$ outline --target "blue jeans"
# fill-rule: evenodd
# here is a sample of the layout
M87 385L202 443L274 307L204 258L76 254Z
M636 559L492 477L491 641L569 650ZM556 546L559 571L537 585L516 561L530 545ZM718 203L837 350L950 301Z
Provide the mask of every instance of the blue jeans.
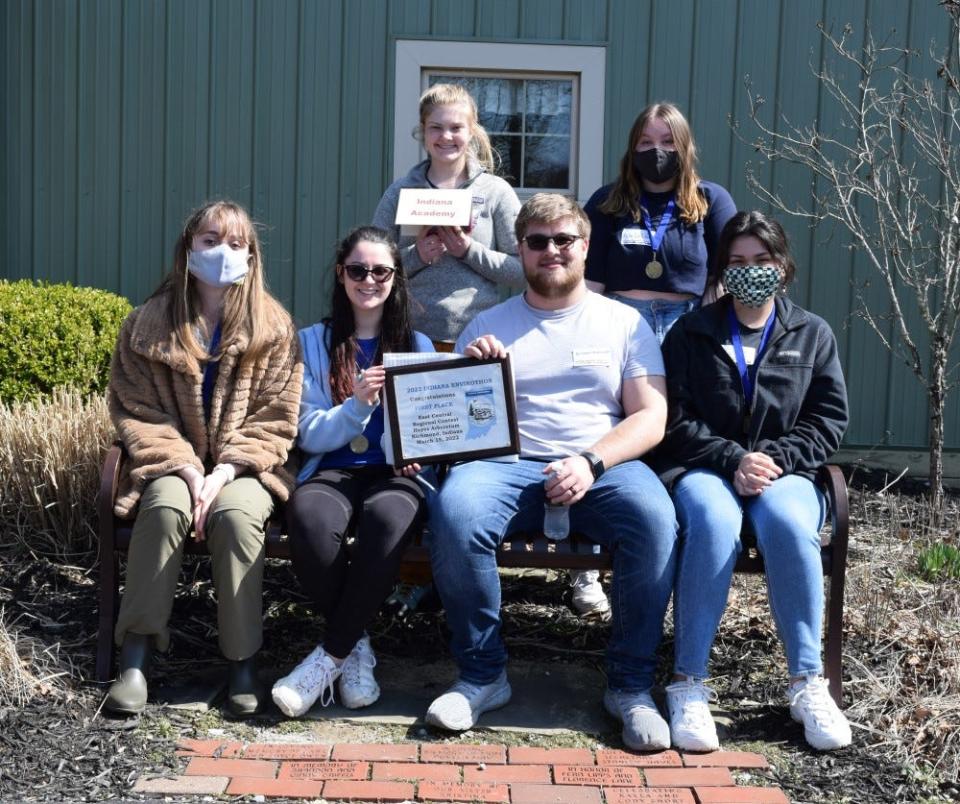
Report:
M501 635L501 593L495 551L509 533L542 529L545 497L543 461L523 459L515 463L473 461L452 468L431 511L430 544L434 580L442 599L452 635L451 646L462 679L479 685L493 682L506 666L507 654ZM615 690L643 691L653 685L657 650L675 573L677 530L675 513L668 494L655 474L643 463L636 460L611 467L570 510L571 530L585 533L611 551L613 563L612 632L607 651L608 686Z
M682 315L699 307L700 303L699 297L683 301L677 301L660 299L644 300L632 298L611 292L610 297L637 310L650 326L660 343L662 343L667 333L672 326Z
M706 677L710 648L725 608L735 562L742 547L739 537L743 516L747 516L757 536L757 544L765 562L770 607L785 650L790 676L823 673L820 655L824 600L819 532L827 512L824 497L811 481L796 475L783 475L758 496L740 497L728 481L708 469L694 469L683 475L674 487L673 497L681 530L679 563L674 602L675 640L675 672L700 680Z

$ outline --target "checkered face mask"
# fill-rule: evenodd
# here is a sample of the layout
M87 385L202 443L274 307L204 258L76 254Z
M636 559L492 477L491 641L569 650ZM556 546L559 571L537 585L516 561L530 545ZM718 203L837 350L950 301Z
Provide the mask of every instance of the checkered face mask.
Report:
M775 296L781 285L782 279L782 271L780 267L775 265L760 265L758 266L728 266L723 273L723 284L733 297L746 306L757 308L761 307L768 301Z

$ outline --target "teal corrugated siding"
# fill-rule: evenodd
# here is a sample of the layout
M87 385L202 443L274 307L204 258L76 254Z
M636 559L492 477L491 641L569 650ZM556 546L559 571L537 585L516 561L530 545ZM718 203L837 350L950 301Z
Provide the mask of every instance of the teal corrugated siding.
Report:
M776 125L781 111L793 120L831 119L831 107L810 71L830 58L815 27L820 20L836 31L847 21L861 37L867 21L877 33L893 28L914 47L923 50L944 31L943 12L928 0L352 0L8 0L2 6L0 102L5 121L0 157L0 275L70 281L113 289L138 303L156 286L168 267L174 239L188 211L208 198L226 196L247 205L262 224L271 286L302 324L321 316L327 299L332 245L347 228L367 220L393 171L393 44L397 37L601 44L607 47L604 149L605 176L613 177L633 118L649 100L672 99L688 112L699 145L702 175L729 187L741 208L759 204L747 186L747 171L802 202L810 196L811 177L792 165L759 163L751 147L736 137L727 120L737 119L750 140L745 77L765 100L762 119ZM858 292L882 307L883 295L868 265L846 246L842 232L788 220L800 270L794 296L830 321L838 335L853 404L849 445L923 447L927 430L925 399L911 373L852 314ZM960 449L960 395L954 395L948 417L948 445Z

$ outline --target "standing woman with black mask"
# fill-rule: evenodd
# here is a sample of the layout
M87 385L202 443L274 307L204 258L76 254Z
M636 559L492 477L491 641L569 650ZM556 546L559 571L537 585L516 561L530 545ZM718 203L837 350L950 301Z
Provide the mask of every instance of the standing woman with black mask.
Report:
M696 149L688 122L676 106L669 103L656 103L645 108L633 123L616 182L596 190L584 208L593 226L585 273L590 289L606 294L638 310L661 341L670 327L682 314L698 307L703 296L714 288L716 267L712 263L721 229L737 210L729 192L719 185L699 178L696 169Z
M584 207L591 223L591 235L586 264L587 287L637 309L662 343L667 331L682 314L699 307L701 298L715 283L711 278L713 256L721 229L737 210L729 193L719 185L701 180L696 171L696 149L688 123L677 107L669 103L656 103L645 108L633 123L616 181L597 190ZM595 571L571 572L574 607L582 613L607 611L609 607Z

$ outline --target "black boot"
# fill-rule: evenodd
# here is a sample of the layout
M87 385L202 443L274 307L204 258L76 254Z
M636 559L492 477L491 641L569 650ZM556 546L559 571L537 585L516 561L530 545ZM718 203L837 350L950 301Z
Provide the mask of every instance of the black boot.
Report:
M256 714L262 707L265 700L266 692L261 684L258 676L255 655L243 660L230 660L229 665L227 708L236 717L246 717Z
M128 632L125 636L121 648L119 660L119 675L110 688L104 704L104 709L117 714L138 714L144 710L147 699L147 678L152 650L150 635L137 634Z

